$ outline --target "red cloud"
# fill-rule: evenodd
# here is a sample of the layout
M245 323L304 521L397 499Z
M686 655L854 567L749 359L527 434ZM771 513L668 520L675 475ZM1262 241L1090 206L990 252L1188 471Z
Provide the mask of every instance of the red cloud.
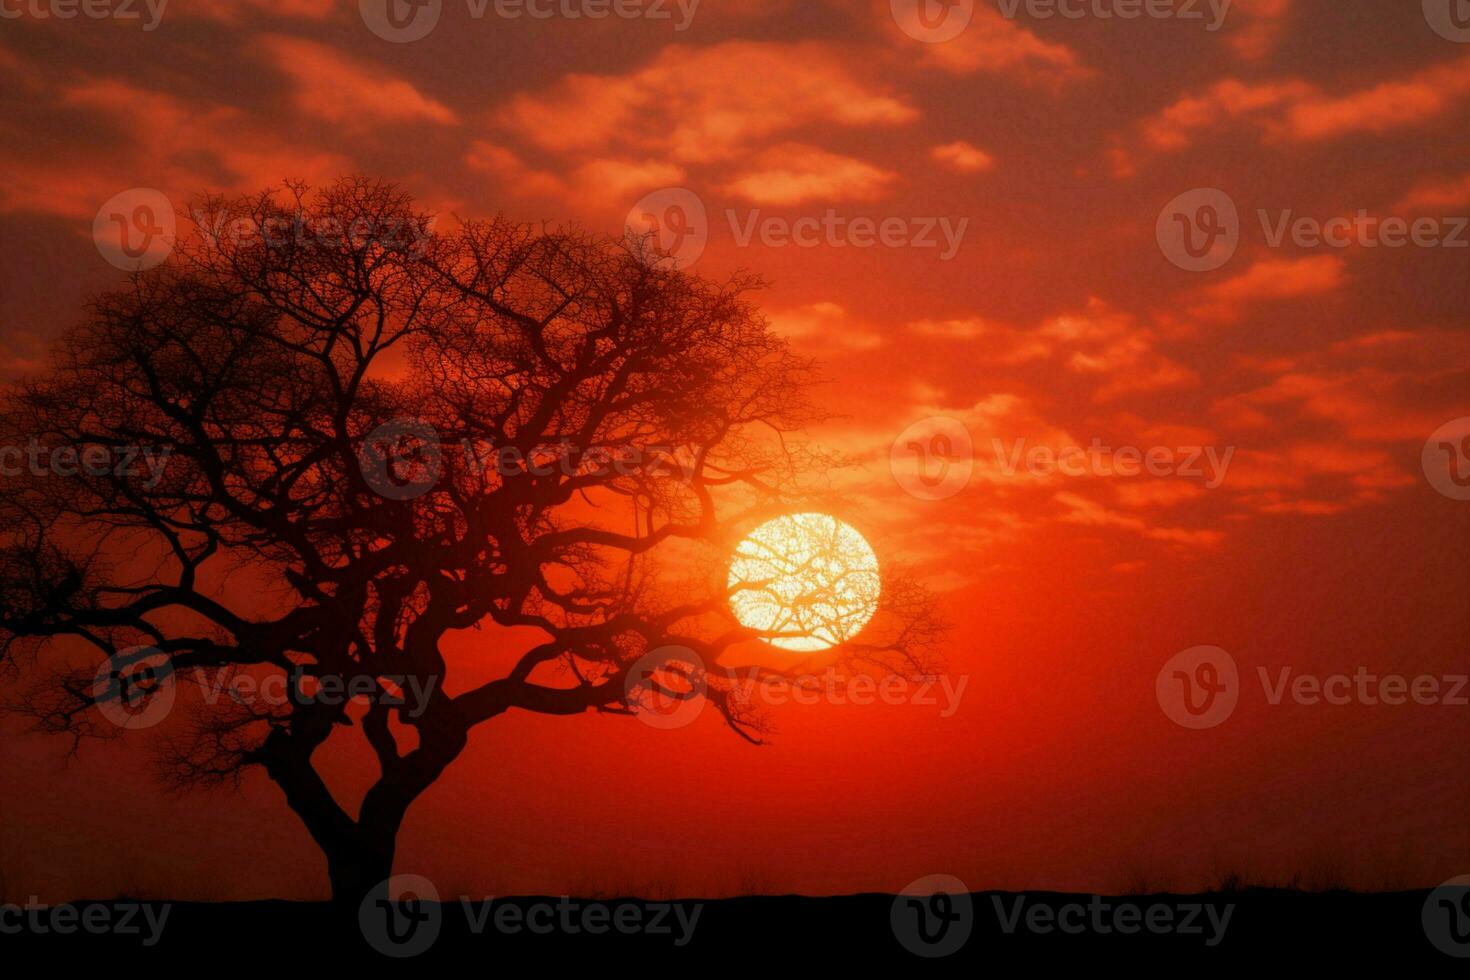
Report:
M1056 501L1067 509L1062 521L1087 526L1116 528L1135 532L1154 540L1195 547L1212 547L1224 540L1224 533L1214 530L1151 525L1145 518L1118 512L1076 493L1060 492L1054 495Z
M136 140L116 140L109 146L110 168L99 170L92 155L81 150L36 156L20 145L7 146L3 156L8 179L0 190L0 209L31 210L89 219L106 199L129 186L119 174L147 174L150 185L167 194L179 206L199 190L258 190L290 176L321 184L353 169L351 162L337 154L304 147L235 108L214 103L190 101L114 79L89 79L61 87L52 97L56 107L81 113L97 131L139 134Z
M811 200L834 201L871 201L884 197L898 180L897 173L851 157L830 153L815 147L796 144L786 144L758 154L752 162L752 167L728 183L724 189L731 194L757 204L782 206L799 204Z
M404 123L424 121L440 124L454 124L457 117L448 107L424 95L407 81L390 76L380 68L352 60L329 47L302 39L273 35L260 38L259 45L269 59L296 83L294 101L302 112L333 123L357 129L383 123Z
M1247 60L1257 60L1265 56L1277 44L1284 30L1284 21L1291 11L1293 0L1233 0L1231 10L1236 20L1244 20L1244 26L1229 35L1229 44L1236 54Z
M1444 180L1427 181L1416 186L1396 206L1395 210L1413 213L1420 213L1448 207L1460 208L1470 206L1470 173L1456 178Z
M1260 261L1238 276L1209 287L1200 302L1191 309L1192 314L1203 319L1219 321L1232 321L1239 318L1244 308L1259 301L1325 294L1337 290L1344 282L1344 262L1339 256L1314 256L1300 259L1276 259Z
M542 93L516 95L499 115L499 122L540 148L557 153L608 153L610 148L637 148L641 153L660 152L683 164L730 160L768 139L826 123L844 128L900 125L917 119L918 112L897 97L859 77L863 59L837 46L819 43L784 44L736 41L705 47L669 46L644 66L622 75L572 74Z
M1136 317L1093 297L1084 311L1057 315L1028 330L979 317L913 321L907 328L918 336L968 342L967 356L979 363L1013 366L1053 359L1077 377L1094 382L1091 394L1094 401L1109 401L1125 395L1187 386L1199 380L1197 374L1157 350L1158 336L1155 330L1138 322Z
M1239 122L1256 126L1268 140L1297 143L1321 141L1361 133L1381 133L1420 126L1442 117L1470 95L1470 55L1425 69L1402 79L1386 81L1343 95L1330 94L1313 83L1293 79L1271 82L1244 82L1234 78L1218 81L1202 93L1186 95L1138 124L1143 149L1171 153L1190 147L1202 133L1214 132ZM1134 153L1120 143L1112 149L1114 173L1124 177L1134 170Z
M1013 75L1025 82L1055 86L1094 75L1068 46L1044 41L988 5L976 2L972 21L955 37L941 43L916 42L914 38L924 33L923 26L916 23L907 27L901 22L893 32L897 42L910 49L918 48L925 62L953 74L966 75L980 73ZM918 16L912 10L908 16Z
M949 169L963 173L974 173L991 169L995 163L991 155L963 140L933 147L930 152L931 158Z
M505 192L523 198L552 198L571 203L582 209L593 209L612 200L625 207L624 198L631 200L648 189L677 184L685 177L683 168L665 161L646 160L592 159L575 167L565 176L531 167L510 149L483 140L472 142L464 161L471 169L494 176Z
M770 322L775 331L806 349L817 350L830 355L835 352L872 350L885 346L888 338L872 325L858 320L839 304L828 301L821 301L794 308L774 311L770 314Z

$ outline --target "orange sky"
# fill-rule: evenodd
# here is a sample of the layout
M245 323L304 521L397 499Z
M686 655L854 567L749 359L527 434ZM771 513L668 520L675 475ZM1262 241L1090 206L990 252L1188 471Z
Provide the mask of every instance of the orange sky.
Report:
M921 874L954 873L971 886L1115 889L1139 879L1191 888L1218 874L1431 886L1470 867L1470 709L1463 705L1270 704L1256 673L1454 675L1470 671L1470 503L1435 491L1420 462L1431 432L1470 413L1469 248L1369 245L1360 219L1346 247L1273 237L1284 218L1433 219L1448 239L1470 211L1470 45L1436 34L1417 4L1368 0L1234 0L1218 30L1188 19L1006 18L987 0L952 41L916 40L886 1L702 0L683 30L677 4L668 19L475 18L465 0L445 0L434 31L406 44L375 36L352 1L171 0L154 30L123 20L6 19L0 27L0 159L0 364L8 377L42 365L47 341L78 316L85 296L120 280L90 240L98 207L127 188L157 188L186 216L192 194L361 172L392 178L441 214L567 221L614 233L645 194L685 187L706 210L695 273L755 270L773 283L761 299L777 330L824 364L823 404L838 416L816 434L863 464L836 476L880 561L915 565L954 619L949 673L966 684L956 710L926 704L779 706L776 743L753 749L709 716L673 733L614 717L496 719L412 813L400 839L398 869L433 877L445 892L896 890ZM138 744L89 748L67 765L64 743L8 737L0 745L0 837L11 890L57 898L124 889L182 897L323 896L319 854L266 780L254 776L237 795L165 797L148 780ZM1154 680L1169 657L1203 643L1229 650L1245 678L1239 708L1218 728L1189 732L1160 711ZM1031 448L1209 449L1229 463L1218 476L1016 471L1004 458L1020 439ZM1219 188L1238 209L1238 249L1219 269L1186 271L1157 239L1161 209L1195 188ZM975 447L969 484L941 501L911 495L889 449L913 423L955 419ZM807 248L746 230L770 220L845 228ZM517 638L457 639L489 671L508 662ZM347 794L367 760L344 755L331 770ZM862 241L854 219L890 224L894 244ZM930 228L933 248L896 244Z

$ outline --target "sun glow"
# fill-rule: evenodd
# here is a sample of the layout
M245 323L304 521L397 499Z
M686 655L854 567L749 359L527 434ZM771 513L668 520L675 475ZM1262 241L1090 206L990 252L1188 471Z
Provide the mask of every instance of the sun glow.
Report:
M769 635L762 638L772 645L785 650L806 652L819 651L854 639L875 614L880 592L880 578L876 556L866 540L851 526L823 513L804 513L780 517L758 526L740 543L731 562L729 576L731 608L742 625Z

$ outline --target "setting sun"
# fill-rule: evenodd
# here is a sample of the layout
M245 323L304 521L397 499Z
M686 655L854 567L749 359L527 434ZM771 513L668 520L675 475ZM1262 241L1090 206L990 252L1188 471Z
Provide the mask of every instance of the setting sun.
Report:
M876 556L866 540L853 527L826 514L806 513L780 517L760 525L742 541L730 566L731 607L742 625L769 635L762 638L774 646L791 651L820 651L853 639L871 619L877 607L881 586Z

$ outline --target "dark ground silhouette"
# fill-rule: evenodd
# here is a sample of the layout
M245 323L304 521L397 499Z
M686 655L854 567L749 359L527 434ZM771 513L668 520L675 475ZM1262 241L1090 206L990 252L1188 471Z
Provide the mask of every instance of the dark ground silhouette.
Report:
M895 896L876 894L823 898L780 896L665 903L630 899L496 898L489 907L452 900L418 909L438 921L438 932L423 952L403 961L417 966L485 957L487 963L534 962L542 967L583 964L647 969L668 966L691 969L771 963L978 971L998 966L1063 963L1126 967L1146 961L1189 967L1218 965L1270 967L1387 964L1419 968L1413 975L1442 975L1463 969L1463 962L1435 948L1421 919L1429 891L1369 894L1250 889L1232 894L1094 896L1040 892L972 894L968 936L951 955L928 959L911 952L897 933L909 927L893 923ZM268 958L281 966L365 959L390 960L372 949L357 925L341 923L325 903L260 902L173 905L157 943L144 947L149 927L139 914L140 935L36 934L31 931L0 937L0 947L11 953L64 957L71 963L127 961L141 967L218 961L221 954ZM1115 929L1123 906L1137 908L1139 920L1172 918L1177 931L1152 931L1142 923L1132 934ZM1045 928L1047 916L1035 908L1082 907L1066 916L1072 932L1031 930L1025 923L1030 915ZM619 931L617 921L651 926L640 932ZM941 933L931 917L931 939ZM1216 927L1229 907L1224 930ZM587 919L587 908L604 908ZM528 918L543 931L530 931Z

